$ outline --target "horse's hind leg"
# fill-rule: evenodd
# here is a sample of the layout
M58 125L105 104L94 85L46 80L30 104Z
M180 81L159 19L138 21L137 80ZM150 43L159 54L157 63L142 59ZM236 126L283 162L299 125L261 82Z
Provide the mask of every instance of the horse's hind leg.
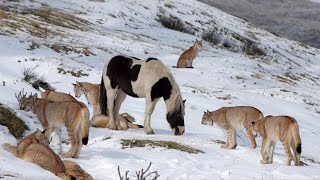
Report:
M156 104L159 99L160 98L154 99L152 102L150 97L148 97L147 99L146 97L146 102L145 115L144 126L144 130L146 134L154 134L153 130L150 125L151 116L154 110Z
M106 90L107 92L107 100L108 98L107 103L109 119L109 129L114 130L116 130L115 119L114 121L115 116L113 112L114 112L114 103L117 90L116 89L112 89L112 87L109 87L111 88Z
M119 112L121 105L126 98L126 94L120 89L118 89L117 94L117 96L115 100L114 113L116 127L118 130L123 129L120 124L120 118L121 118L119 114Z

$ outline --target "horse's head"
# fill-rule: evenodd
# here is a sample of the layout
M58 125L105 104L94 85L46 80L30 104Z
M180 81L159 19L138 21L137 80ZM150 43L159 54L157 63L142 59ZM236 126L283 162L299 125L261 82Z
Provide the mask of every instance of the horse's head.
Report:
M170 126L172 129L174 133L174 135L181 135L185 132L184 119L184 106L185 100L184 100L181 106L173 111L174 112L169 112L167 115L167 121L169 122Z

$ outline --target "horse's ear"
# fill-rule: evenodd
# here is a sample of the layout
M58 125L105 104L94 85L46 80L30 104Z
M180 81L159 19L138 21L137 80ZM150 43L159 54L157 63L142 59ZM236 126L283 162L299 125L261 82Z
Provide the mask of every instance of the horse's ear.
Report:
M186 100L183 100L183 104L185 104Z

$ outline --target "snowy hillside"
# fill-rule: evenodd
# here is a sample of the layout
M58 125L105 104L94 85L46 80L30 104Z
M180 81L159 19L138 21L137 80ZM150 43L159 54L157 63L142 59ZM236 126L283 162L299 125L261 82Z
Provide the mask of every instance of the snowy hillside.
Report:
M165 118L165 103L160 99L152 116L151 125L156 135L146 135L143 130L114 131L106 129L91 128L88 146L83 146L79 159L74 160L96 179L119 179L117 169L119 165L122 172L130 171L130 178L134 179L135 171L148 166L152 162L151 170L159 173L160 179L320 179L319 169L320 165L320 94L320 51L276 36L228 14L196 1L161 0L156 1L110 0L101 1L87 0L20 0L20 2L8 1L0 1L0 101L0 103L13 109L26 123L31 130L24 135L29 134L37 128L42 128L32 113L19 110L15 96L23 87L26 92L39 92L23 80L22 71L26 68L32 68L56 89L74 95L72 83L79 81L97 83L101 82L101 71L106 61L119 53L143 59L150 57L156 57L166 64L170 69L180 87L183 98L187 100L185 117L186 133L182 136L174 136ZM263 165L259 163L260 157L261 138L257 137L258 147L250 150L248 137L240 130L237 139L238 145L235 150L220 149L219 140L226 141L226 132L216 126L201 126L201 118L204 111L217 109L223 106L233 106L237 105L250 105L259 109L266 115L289 115L295 117L299 123L302 142L302 161L307 165L302 167L284 166L285 154L280 143L276 146L273 165ZM0 148L0 178L11 179L58 179L57 177L35 165L16 158L11 154ZM182 52L192 46L196 39L202 39L204 33L218 31L222 39L227 39L232 46L224 46L223 42L214 45L206 41L194 62L194 69L179 69L173 68ZM193 154L159 147L122 148L121 139L145 139L174 141L200 150L206 153ZM119 112L129 112L135 118L137 124L143 124L145 104L144 99L127 98ZM185 32L180 32L165 28L159 21L160 16L174 17L184 22ZM265 56L247 55L243 47L247 41L253 43L264 52ZM0 143L16 143L15 139L4 126L0 126ZM64 151L68 150L70 145L63 144ZM78 73L80 77L73 76L71 72ZM78 99L87 103L84 97Z

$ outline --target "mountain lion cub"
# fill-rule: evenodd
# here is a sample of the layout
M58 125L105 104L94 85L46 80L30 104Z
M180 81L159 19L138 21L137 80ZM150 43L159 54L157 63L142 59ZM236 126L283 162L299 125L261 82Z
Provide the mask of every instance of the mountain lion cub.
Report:
M221 146L221 148L229 149L233 149L237 147L236 138L236 129L242 129L244 128L249 138L252 148L256 148L256 142L252 130L252 126L251 122L255 122L262 118L263 118L263 114L257 109L253 107L249 106L236 106L234 107L223 107L215 111L209 112L210 111L204 112L202 119L202 124L208 125L212 125L215 123L220 127L227 131L227 139L226 144Z
M262 145L261 150L262 160L259 162L263 164L273 163L273 156L275 145L278 140L283 144L285 152L287 156L286 165L291 165L292 155L290 149L290 145L294 154L294 163L296 166L300 166L301 143L299 132L299 127L296 120L294 118L287 116L266 116L266 117L252 124L253 124L253 130L257 132L261 135L262 139Z

